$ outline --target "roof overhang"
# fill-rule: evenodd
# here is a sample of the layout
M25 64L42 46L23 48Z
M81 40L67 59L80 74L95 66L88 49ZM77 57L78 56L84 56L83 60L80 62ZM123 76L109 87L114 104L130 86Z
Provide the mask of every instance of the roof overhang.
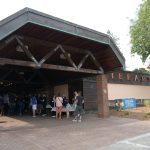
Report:
M85 27L80 26L46 14L27 8L26 8L16 13L1 21L0 22L0 58L4 60L4 56L8 57L7 53L9 50L15 48L17 42L12 39L14 35L22 40L26 43L31 43L31 39L34 43L34 47L32 43L31 45L31 49L35 50L35 45L40 43L43 47L43 49L49 46L54 49L59 45L65 47L67 51L67 49L76 49L82 53L87 52L91 52L91 58L96 60L94 63L97 65L99 63L102 69L105 72L111 71L119 68L125 68L125 60L122 54L117 47L112 39L107 35L90 29ZM12 53L9 58L8 62L14 59L17 63L17 57L16 53ZM37 56L38 55L43 52L38 52ZM80 71L76 69L72 71ZM49 33L52 36L48 36ZM86 66L90 66L90 62L89 64ZM16 64L11 63L15 66ZM80 57L79 55L75 57ZM82 69L83 73L85 71ZM84 58L81 60L84 61ZM68 57L68 61L70 61L69 59ZM57 67L53 68L56 69ZM25 61L27 60L22 60ZM97 73L99 72L94 72Z

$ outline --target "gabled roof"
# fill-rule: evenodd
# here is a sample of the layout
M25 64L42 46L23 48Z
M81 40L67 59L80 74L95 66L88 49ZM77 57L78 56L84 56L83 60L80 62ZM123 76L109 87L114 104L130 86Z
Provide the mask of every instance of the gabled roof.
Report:
M112 68L126 67L125 66L125 59L122 54L117 47L112 39L106 34L101 33L96 31L79 25L51 16L29 8L25 8L1 21L0 22L0 41L1 41L7 37L12 34L25 25L30 23L31 24L37 25L46 28L58 31L71 35L84 39L85 39L96 42L100 44L108 45L112 50L115 56L118 60L118 62L116 62L121 64L117 66L117 65Z

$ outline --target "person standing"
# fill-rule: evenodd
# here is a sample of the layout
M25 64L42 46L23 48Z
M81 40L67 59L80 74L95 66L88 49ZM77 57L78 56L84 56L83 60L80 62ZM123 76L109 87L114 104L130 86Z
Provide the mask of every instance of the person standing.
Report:
M41 103L42 104L43 112L42 117L43 115L43 117L47 115L46 112L47 99L46 95L43 95Z
M37 103L37 99L35 95L34 94L31 98L31 102L32 108L33 117L36 117Z
M63 100L63 99L60 95L59 93L55 100L56 106L56 119L61 119L62 108L63 104L62 106Z
M66 96L63 96L63 107L67 108L66 109L66 115L68 119L70 117L70 113L69 110L70 112L70 107L71 107L69 103L69 101Z
M4 94L4 115L9 115L9 95L8 94Z
M3 116L4 111L3 113L4 106L4 102L3 97L0 93L0 115Z
M81 112L82 114L82 105L84 100L82 96L81 97L81 92L77 92L79 93L76 93L76 105L75 114L75 118L71 121L77 122L81 122L82 121L82 117Z
M78 93L76 90L74 93L73 103L73 107L75 111L76 109L77 103L77 99Z
M24 103L23 96L20 95L18 98L19 110L19 115L22 116L23 114L24 107Z

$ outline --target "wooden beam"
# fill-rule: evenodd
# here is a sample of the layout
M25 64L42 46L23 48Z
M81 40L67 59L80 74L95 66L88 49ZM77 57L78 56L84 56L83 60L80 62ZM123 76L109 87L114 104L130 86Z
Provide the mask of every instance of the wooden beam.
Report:
M91 54L91 58L94 63L98 69L100 69L102 72L103 70L99 63L96 59L94 55L93 55L91 51L84 49L76 48L74 47L61 44L61 45L57 43L46 41L30 37L24 36L20 37L19 35L18 37L29 41L33 41L38 43L39 44L49 47L53 46L54 47L58 46L59 45L61 46L59 47L63 50L64 48L66 53L66 50L70 52L72 52L84 54L89 54L89 53ZM67 58L71 65L73 65L73 67L78 68L77 66L73 64L73 62L68 59L68 55L64 54Z
M58 46L48 53L40 60L39 64L40 66L48 59L59 49L59 44Z
M5 39L5 41L1 42L0 43L0 50L4 48L10 43L14 40L15 40L16 36L17 35L12 35L14 36L10 36L10 37Z
M81 73L96 74L102 74L103 72L99 70L86 69L82 68L78 70L73 67L64 66L49 64L43 64L41 67L41 68L46 69L60 70L62 71L77 72ZM0 66L1 64L3 65L5 64L14 65L28 67L37 68L37 66L34 62L28 61L18 60L14 59L0 58Z
M103 69L93 54L90 52L90 57L93 62L97 68L103 72L105 71Z
M10 43L18 37L20 38L22 37L15 35L13 35L5 39L4 43L7 44L9 44Z
M72 66L76 69L79 70L83 65L83 64L87 58L88 57L90 56L91 59L98 69L99 70L102 72L103 72L103 70L99 63L96 59L95 57L90 51L83 49L76 48L64 45L59 45L55 43L41 40L29 37L25 37L17 35L14 35L10 37L5 41L4 45L1 45L0 44L1 48L5 47L5 45L6 45L15 39L16 39L18 43L21 47L22 49L30 59L31 60L37 65L35 66L40 68L43 63L48 59L59 49L60 49L68 61L71 65ZM43 57L40 61L39 63L36 59L28 49L29 48L26 48L22 41L22 39L26 39L30 41L31 39L31 41L35 41L43 45L48 46L56 46L56 48L55 48ZM73 51L77 53L82 53L87 54L80 62L78 66L78 68L76 65L73 60L69 56L65 49L70 50L68 51ZM2 63L1 64L2 66Z
M73 47L56 43L42 40L30 37L24 36L20 37L19 35L18 38L25 39L25 40L37 42L37 43L48 47L52 46L54 47L55 45L55 47L59 45L59 47L62 51L64 55L68 61L74 68L78 69L82 67L82 66L80 63L81 67L78 65L78 68L76 65L73 61L68 55L68 54L65 49L67 49L67 51L79 53L86 54L90 54L90 57L93 62L96 66L97 68L103 72L104 72L103 69L95 57L92 53L91 51L83 49ZM43 57L38 65L39 67L42 64L50 57L54 54L54 52L50 52L45 56ZM83 60L83 64L84 62L84 61L87 59ZM56 47L55 49L57 49Z
M18 35L13 35L7 38L2 42L0 42L0 50L4 48L13 41L17 39L16 38L22 39L24 37L22 37Z
M24 52L25 52L29 59L30 58L38 67L39 65L39 64L37 60L36 59L32 54L25 46L22 42L17 36L16 39L18 43L21 47Z
M42 40L36 38L25 36L19 36L18 34L18 37L27 41L39 43L37 44L42 45L48 47L55 47L61 43L56 43L48 41ZM82 54L86 54L91 51L89 51L89 50L77 48L70 46L62 44L60 45L65 49L70 52L80 53Z
M60 44L59 47L66 58L71 65L76 69L77 69L77 66L76 65L69 55Z
M79 69L81 68L88 57L89 55L89 53L85 55L80 62L78 66L78 70Z

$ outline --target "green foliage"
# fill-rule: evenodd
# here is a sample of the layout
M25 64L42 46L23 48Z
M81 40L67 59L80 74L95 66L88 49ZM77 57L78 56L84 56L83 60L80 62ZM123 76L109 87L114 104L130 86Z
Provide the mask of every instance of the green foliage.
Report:
M149 71L144 68L140 68L138 69L134 69L133 72L146 74L150 74L150 71Z
M131 53L134 54L136 53L141 56L142 61L144 62L150 53L150 0L143 0L143 3L140 5L137 16L137 19L136 19L132 21L132 25L130 27L131 45L132 43Z
M146 115L144 115L144 118L147 119L149 117Z
M124 112L124 115L127 116L129 115L129 112Z
M150 116L150 113L145 114L149 116Z

